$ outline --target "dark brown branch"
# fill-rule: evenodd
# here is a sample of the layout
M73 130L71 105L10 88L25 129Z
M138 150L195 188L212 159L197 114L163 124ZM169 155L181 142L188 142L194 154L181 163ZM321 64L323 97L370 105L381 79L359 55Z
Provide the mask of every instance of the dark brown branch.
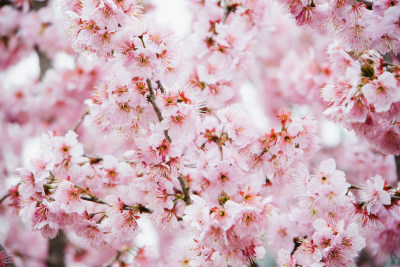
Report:
M0 8L7 5L12 5L12 1L8 0L0 0Z
M225 24L227 18L229 14L229 13L227 5L226 0L222 1L224 2L224 13L222 21L223 24Z
M67 244L65 235L61 230L56 238L48 241L48 257L46 263L48 267L65 267L65 249ZM39 77L40 82L49 68L53 67L52 66L52 61L48 57L45 52L41 51L38 46L35 46L35 50L38 55L39 61L40 72ZM32 0L31 5L31 10L38 10L42 8L47 6L48 2L47 0L41 1L36 1Z
M165 90L160 81L159 80L156 82L158 86L158 88L161 92L162 93L164 94L165 92Z
M158 107L155 102L155 97L151 82L148 78L146 81L149 89L149 93L148 100L152 105L155 112L159 121L163 121L163 117L162 117L160 109ZM188 206L189 205L193 203L192 202L190 196L190 189L187 185L183 175L178 175L178 179L181 185L184 196L184 200ZM172 142L171 138L168 134L168 130L164 130L164 134L167 141ZM163 88L162 87L161 83L158 81L157 83L159 87Z
M251 259L249 263L249 266L252 267L259 267L258 263L253 259Z
M95 164L101 161L103 161L103 157L97 156L95 155L83 154L83 157L85 157L89 159L90 160L90 164ZM130 164L134 164L138 162L133 161L123 160L119 160L120 162L124 162Z
M155 102L155 98L154 91L152 87L151 82L148 78L146 81L149 89L149 95L147 99L151 103L159 121L159 122L163 121L163 117L162 117L160 109L158 107ZM168 133L168 130L164 130L164 134L167 141L172 142L172 141Z
M192 204L192 201L190 197L190 189L187 185L185 178L184 179L183 175L179 175L178 178L179 181L184 195L184 200L188 206Z
M224 14L222 20L222 22L224 25L230 13L234 12L236 9L238 5L239 4L229 4L228 5L227 0L224 0Z
M147 213L152 214L153 212L154 211L150 209L141 204L139 204L136 206L135 207L126 205L125 203L123 206L124 211L125 210L139 211L141 213Z
M372 10L373 4L373 2L365 0L357 0L357 2L362 3L364 3L366 5L367 9Z
M151 213L149 214L153 213L153 210L150 209L140 204L138 206L138 211L141 213Z
M348 188L345 195L349 195L347 194L351 191L350 190L354 189L352 190L361 190L363 189L354 185L350 185L350 187L348 187Z
M103 161L103 158L98 156L84 154L83 157L85 157L89 159L90 160L90 164L95 164L101 161Z
M39 59L40 72L39 79L41 81L47 70L51 68L52 64L52 62L48 57L45 52L41 51L38 46L35 46L35 51L37 52ZM31 0L30 1L30 5L31 3L30 9L36 11L48 5L48 0L39 1Z
M42 8L47 6L48 2L47 0L41 1L39 1L31 0L31 10L35 10L36 11Z
M58 235L53 239L49 239L48 252L47 267L64 267L65 265L65 251L67 244L67 239L63 231L59 231Z
M40 73L39 78L40 82L43 78L47 70L51 68L52 64L51 60L47 57L48 56L37 47L35 47L35 49L38 55L39 59Z
M3 201L9 197L10 197L10 195L8 192L7 194L3 196L0 200L0 205L1 205Z
M111 206L111 205L95 196L81 196L81 199L84 200L100 204L102 204L106 205Z
M141 213L152 213L154 212L150 209L141 204L137 204L137 206L129 206L125 204L123 206L124 211L125 210L139 211ZM83 200L84 200L92 202L109 206L111 206L110 204L100 199L96 196L92 195L88 196L83 196L79 197Z
M303 238L299 237L295 237L293 240L294 243L294 247L290 255L292 256L297 250L301 245L303 241L303 239L307 238L305 237Z
M89 113L89 110L87 110L80 118L78 122L76 123L72 129L75 133L76 131L83 122L85 118Z
M400 155L396 155L395 157L394 155L396 167L397 177L398 181L400 181Z
M158 107L155 102L155 98L154 91L152 87L151 82L148 78L146 81L148 86L149 92L148 101L152 104L153 108L156 113L158 120L161 122L163 119L160 109Z

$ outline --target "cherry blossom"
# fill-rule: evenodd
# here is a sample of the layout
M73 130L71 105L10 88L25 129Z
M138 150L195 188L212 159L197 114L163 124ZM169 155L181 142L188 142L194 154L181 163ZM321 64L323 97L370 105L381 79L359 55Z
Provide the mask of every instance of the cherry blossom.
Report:
M19 0L0 3L0 121L0 265L39 266L258 266L274 257L278 266L351 266L396 264L392 259L399 256L400 190L398 180L400 144L400 68L398 54L400 50L399 1L329 1L193 0L186 3L191 18L187 32L181 35L157 17L161 4L148 0L31 1ZM14 74L30 62L33 57L38 71L17 79ZM335 145L326 141L325 135L336 131L339 138Z

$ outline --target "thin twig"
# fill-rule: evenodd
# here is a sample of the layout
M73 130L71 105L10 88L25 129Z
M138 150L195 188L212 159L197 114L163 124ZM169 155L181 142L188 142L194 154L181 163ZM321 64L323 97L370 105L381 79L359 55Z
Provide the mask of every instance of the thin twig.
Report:
M158 107L155 102L155 98L154 91L152 87L151 82L148 78L146 81L149 89L149 95L147 99L151 103L159 121L159 122L163 121L163 117L162 117L160 109ZM172 142L172 141L168 133L168 130L164 130L164 134L167 141Z
M124 204L123 206L123 210L127 210L138 211L141 213L152 213L154 212L150 209L141 204L137 204L137 206L129 206ZM106 205L111 207L112 205L102 200L96 196L92 195L88 196L83 196L79 197L83 200L84 200L100 204Z
M88 115L90 111L88 109L80 118L78 122L76 123L72 129L75 133L76 131L82 123L87 115Z
M118 250L115 256L112 258L110 260L105 266L107 267L111 267L115 262L117 262L122 254L122 252Z
M104 158L100 156L85 154L83 154L83 157L85 157L89 159L90 160L90 164L95 164L99 162L104 160ZM122 160L119 159L118 161L120 162L124 162L130 164L134 164L138 163L136 161Z
M187 185L186 181L182 174L181 173L178 177L178 179L180 183L184 196L184 200L188 206L192 204L192 201L190 197L190 189Z
M163 117L162 117L160 109L158 107L155 102L155 97L151 82L148 78L146 81L149 89L149 93L148 100L152 105L155 112L159 121L163 121ZM181 185L183 193L184 193L184 200L188 206L189 205L193 203L192 202L190 196L190 190L186 183L186 182L182 174L178 175L178 179ZM168 130L164 130L164 134L167 141L172 142L171 138L168 134ZM158 80L157 84L162 88L161 84Z
M81 199L84 200L100 204L102 204L110 206L112 206L106 202L102 200L97 197L93 196L87 197L89 196L81 196Z
M156 82L158 86L158 90L159 88L161 92L163 95L165 92L165 90L160 81L159 80Z
M228 17L230 13L234 11L234 5L229 5L227 4L227 0L224 0L224 14L222 19L222 23L225 24Z
M292 256L297 250L301 245L303 243L303 239L307 238L305 237L303 238L299 237L295 237L294 239L293 237L294 247L290 255Z
M361 190L363 189L359 187L354 185L350 185L350 187L348 187L348 188L345 195L349 195L347 194L349 193L351 189L356 190Z
M10 197L10 195L8 192L7 194L3 196L0 200L0 205L1 205L3 201L9 197Z
M226 0L222 1L224 2L224 13L222 21L222 22L224 25L229 14L228 8L227 5Z
M160 110L156 104L155 102L155 98L154 91L152 87L151 82L148 78L146 81L149 89L149 94L148 101L152 104L153 108L156 113L157 117L160 122L163 121L163 118Z
M135 207L126 205L125 203L123 206L123 210L127 210L138 211L142 214L143 213L147 213L152 214L153 212L154 211L150 209L141 204L139 204L136 206Z
M90 160L90 164L95 164L101 161L103 161L103 158L98 156L85 154L82 156L85 157L89 159Z
M364 3L367 7L367 9L372 10L373 4L373 2L365 0L357 0L357 2L362 3Z
M397 178L399 182L400 180L400 155L396 155L395 158L395 162L396 166Z

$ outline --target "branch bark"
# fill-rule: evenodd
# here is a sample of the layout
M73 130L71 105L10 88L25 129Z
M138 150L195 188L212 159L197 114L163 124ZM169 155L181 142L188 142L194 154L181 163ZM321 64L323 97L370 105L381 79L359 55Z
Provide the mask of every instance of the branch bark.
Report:
M61 230L55 238L48 241L48 258L46 262L48 267L65 267L65 258L64 256L67 243L66 237ZM47 57L47 55L36 46L35 49L38 55L39 59L40 73L39 78L40 82L49 68L50 69L52 65L52 61ZM48 1L46 0L43 1L33 1L31 7L32 10L38 10L48 5Z
M160 81L159 80L156 82L158 86L158 88L161 92L163 95L165 92L165 90Z
M149 89L149 93L148 100L152 105L155 112L159 121L159 122L163 121L163 117L162 117L160 109L158 107L155 102L155 96L154 91L152 87L151 81L148 78L146 81ZM164 134L167 141L172 142L172 141L169 135L168 134L168 130L164 130Z
M11 196L10 195L8 192L7 194L3 196L0 200L0 205L1 205L3 201L7 199L7 198ZM1 245L0 247L1 249Z
M42 8L47 6L48 2L48 0L38 1L32 0L31 3L31 10L35 10L36 11Z
M48 258L46 263L47 267L65 267L65 251L67 244L67 239L63 231L59 231L58 235L54 239L50 239L48 243Z
M400 180L400 155L396 155L395 157L394 155L396 167L397 178L399 182Z
M39 78L40 82L43 78L47 70L51 68L52 64L51 60L48 58L46 54L41 51L38 47L35 47L35 51L37 52L39 59L40 73Z
M85 117L89 114L89 110L87 110L80 118L78 122L76 123L72 129L75 133L76 131L83 122Z
M179 175L178 178L179 181L182 188L182 189L184 196L184 200L188 206L192 204L192 201L190 197L190 189L187 185L185 178L184 179L183 175Z

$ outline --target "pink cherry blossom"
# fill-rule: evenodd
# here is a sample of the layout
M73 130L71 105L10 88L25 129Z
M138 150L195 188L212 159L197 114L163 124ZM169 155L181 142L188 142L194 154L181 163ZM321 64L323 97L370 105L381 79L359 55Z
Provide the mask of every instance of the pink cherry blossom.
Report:
M373 214L377 214L378 211L385 205L391 205L391 198L388 192L384 190L385 182L380 175L371 178L366 181L365 188L361 191L360 195L361 201L365 202L365 207L366 205L367 210Z
M385 72L379 76L377 80L375 80L371 83L364 86L363 88L363 92L365 96L369 102L374 103L375 109L378 112L386 111L390 109L391 104L400 101L400 90L394 77L394 75L388 72Z
M0 166L0 266L4 260L3 246L18 266L66 265L93 266L252 266L274 258L278 266L353 266L367 263L376 266L393 265L393 256L399 256L400 191L396 169L400 152L400 53L399 1L284 0L276 1L246 0L188 0L184 10L190 16L181 26L189 25L181 34L163 20L177 18L175 3L137 0L39 1L16 0L0 2L0 13Z

